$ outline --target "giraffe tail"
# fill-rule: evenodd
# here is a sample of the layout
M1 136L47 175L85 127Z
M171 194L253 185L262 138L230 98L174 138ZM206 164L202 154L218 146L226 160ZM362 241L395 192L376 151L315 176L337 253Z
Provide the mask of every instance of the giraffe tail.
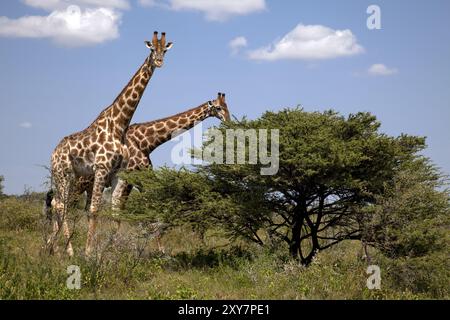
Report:
M43 212L47 219L51 221L52 219L52 202L54 197L54 193L52 189L47 192L44 205Z

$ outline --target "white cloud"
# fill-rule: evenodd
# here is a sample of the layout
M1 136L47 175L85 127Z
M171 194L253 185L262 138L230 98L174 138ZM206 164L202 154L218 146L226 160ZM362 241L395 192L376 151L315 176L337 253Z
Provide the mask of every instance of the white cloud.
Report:
M139 0L140 4L149 6L160 5L165 6L172 10L186 10L199 11L205 14L206 19L216 21L223 21L233 16L250 14L251 13L261 11L266 9L266 5L265 0Z
M32 124L30 122L26 121L19 124L19 126L23 128L28 129L32 127Z
M61 4L62 6L62 1L60 0L23 0L21 1L30 6L47 10L52 10L58 8Z
M157 0L139 0L139 4L143 6L154 6L158 5L158 4Z
M243 48L247 46L247 40L245 37L241 36L240 36L233 39L229 42L229 46L233 55L237 54L241 48Z
M128 0L23 0L24 3L28 5L33 7L40 8L50 11L57 10L61 10L66 8L71 5L77 5L83 8L88 7L101 7L106 8L125 9L129 9L130 5Z
M275 42L271 45L251 51L249 54L249 59L260 60L267 60L271 61L283 59L291 59L314 60L327 59L355 55L364 52L364 48L358 44L356 38L351 31L347 29L343 30L336 30L320 25L308 25L298 24L293 30L288 33L280 40Z
M104 1L96 0L74 0L70 1L62 0L24 0L26 4L36 7L51 11L48 15L38 16L25 16L13 19L4 16L0 16L0 36L5 37L48 38L61 45L72 47L90 45L96 44L115 39L119 36L119 25L121 21L121 12L117 9L125 9L129 6L127 0L108 0Z
M386 66L383 64L373 64L373 65L369 67L368 72L369 75L376 76L386 76L393 75L398 73L398 69L394 68L390 68Z

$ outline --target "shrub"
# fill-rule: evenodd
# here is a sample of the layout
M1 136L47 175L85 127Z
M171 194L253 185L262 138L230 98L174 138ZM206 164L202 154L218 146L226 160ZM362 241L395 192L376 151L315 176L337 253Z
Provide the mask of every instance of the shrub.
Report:
M15 231L24 230L35 230L38 228L41 217L41 212L42 206L38 202L32 201L24 201L19 199L15 197L8 197L0 200L0 229L15 230Z
M387 278L383 283L386 283L391 289L399 291L425 294L431 298L440 299L449 299L450 267L450 261L448 258L448 251L442 251L420 257L408 258L390 259L388 263L385 263Z

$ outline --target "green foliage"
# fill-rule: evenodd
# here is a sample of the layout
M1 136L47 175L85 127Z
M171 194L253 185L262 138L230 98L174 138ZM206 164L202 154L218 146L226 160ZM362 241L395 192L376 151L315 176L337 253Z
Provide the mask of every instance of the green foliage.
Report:
M3 191L4 189L3 183L4 181L4 177L0 175L0 198L4 197Z
M167 168L163 168L159 170L147 170L139 172L133 172L125 177L127 180L138 188L141 192L132 193L126 204L126 209L123 215L124 218L166 222L172 228L178 226L187 224L199 231L202 232L214 221L214 217L210 215L212 211L217 212L223 212L229 210L232 203L225 197L214 192L211 187L203 177L193 174L189 171L182 169L178 171L171 170Z
M40 232L16 228L0 230L0 299L414 299L433 298L448 299L448 262L443 254L411 259L399 259L395 261L375 254L373 260L382 267L382 290L367 290L366 285L366 263L358 258L361 245L355 242L346 242L319 253L307 268L290 259L286 251L270 250L253 244L237 243L226 245L227 241L217 233L208 233L205 243L195 237L188 226L179 227L170 231L163 239L167 254L156 253L156 243L141 243L142 228L135 222L123 222L120 234L112 244L107 221L102 221L99 225L99 245L102 254L96 259L85 259L81 253L84 248L84 239L74 238L75 257L70 259L63 255L48 256L40 250L43 243ZM80 267L82 279L80 290L69 290L66 286L68 265L76 265ZM85 221L76 221L76 230L84 227ZM39 212L39 206L35 204L35 213ZM22 199L24 207L30 206Z
M77 292L71 291L66 288L66 274L64 269L58 263L55 259L47 258L36 259L19 251L7 243L9 239L1 237L0 240L0 299L12 299L16 300L27 299L69 299L77 297Z
M242 237L262 245L269 243L278 247L280 241L286 244L292 256L300 259L302 263L309 264L317 252L328 248L344 240L359 239L367 232L368 225L363 223L368 216L374 216L374 205L382 200L389 187L402 176L404 170L415 163L425 163L423 158L417 153L425 147L424 138L405 135L391 137L379 132L380 123L369 113L352 114L346 118L333 111L319 112L306 112L301 109L286 109L279 112L266 112L258 119L222 123L219 129L225 134L227 129L279 129L279 169L276 175L261 175L261 165L241 164L232 165L212 164L198 167L195 173L182 170L178 172L164 168L153 173L145 172L135 173L126 178L141 188L141 193L134 196L132 203L128 208L129 212L152 211L165 221L210 221L224 228L232 238ZM421 183L429 185L429 198L418 198L417 210L421 210L429 204L440 212L447 203L430 203L436 185L431 185L430 179L439 175L428 166L423 166L424 174ZM433 235L422 242L410 243L410 246L427 246L434 237ZM206 141L203 146L204 151L211 141Z
M392 258L407 257L420 257L438 251L448 249L448 232L450 212L448 189L445 189L446 182L436 168L425 159L420 159L406 164L393 180L386 184L383 194L376 196L375 204L368 207L362 221L364 232L364 240L376 247L387 256Z
M0 200L0 229L17 230L36 230L39 226L40 212L37 210L35 201L25 201L20 199L16 197L8 197Z
M246 259L251 260L252 256L250 252L244 250L240 247L230 247L225 250L213 249L207 250L203 248L193 253L181 252L175 255L176 265L178 269L187 269L191 268L208 269L214 268L220 266L225 266L237 268L240 263Z
M450 269L450 261L448 257L448 250L442 250L418 257L411 258L409 257L404 257L397 259L390 259L382 263L387 271L387 277L384 281L391 289L401 291L407 291L419 294L425 294L434 297L449 297Z

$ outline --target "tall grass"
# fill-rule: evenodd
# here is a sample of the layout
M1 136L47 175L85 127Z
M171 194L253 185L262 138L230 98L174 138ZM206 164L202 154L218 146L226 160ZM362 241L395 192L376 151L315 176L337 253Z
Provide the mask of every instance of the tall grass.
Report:
M269 249L238 241L229 242L219 230L208 230L204 240L188 227L182 227L169 231L163 238L165 253L159 252L155 243L137 222L124 223L118 235L113 232L113 224L106 216L100 223L96 258L87 259L82 256L86 221L82 212L77 212L82 218L77 220L73 239L76 255L72 259L65 256L63 248L54 256L50 256L43 251L41 199L25 199L10 198L0 200L0 299L7 299L423 299L448 298L449 268L445 254L428 257L419 261L388 260L372 249L372 263L380 265L382 272L382 290L369 290L366 286L366 273L367 263L362 257L361 245L356 242L346 242L319 254L308 268L300 266L285 254L285 248ZM78 265L81 271L81 290L71 290L66 287L68 265Z

